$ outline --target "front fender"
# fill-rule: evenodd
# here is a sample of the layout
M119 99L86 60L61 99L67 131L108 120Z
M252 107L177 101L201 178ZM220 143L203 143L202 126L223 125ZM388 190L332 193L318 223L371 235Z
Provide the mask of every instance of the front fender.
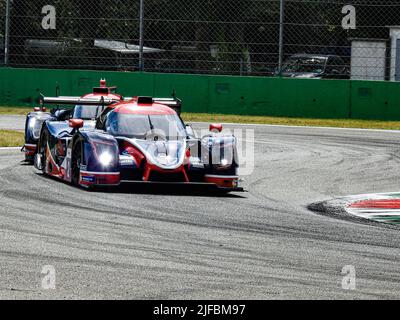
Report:
M83 158L84 162L81 169L85 171L94 172L119 172L119 148L117 140L112 136L105 133L93 131L84 131L79 133L83 140Z
M52 118L51 114L43 112L29 112L26 118L25 127L25 143L28 144L37 144L38 141L40 137L40 133L44 122L49 119Z
M202 148L201 157L202 155L202 161L208 169L208 173L215 173L226 174L231 175L236 173L238 165L237 154L237 139L233 136L210 135L203 137L201 142Z

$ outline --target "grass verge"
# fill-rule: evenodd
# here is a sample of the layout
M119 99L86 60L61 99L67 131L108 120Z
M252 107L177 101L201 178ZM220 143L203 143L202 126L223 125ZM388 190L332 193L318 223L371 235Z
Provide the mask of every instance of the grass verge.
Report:
M19 131L9 130L0 130L0 147L13 147L22 146L24 143L24 133Z
M400 130L400 121L384 121L368 120L346 119L320 119L298 118L278 117L256 116L229 115L215 114L187 113L182 113L182 117L186 123L195 122L208 122L212 123L216 122L221 123L235 123L258 124L283 125L294 126L334 127L347 128L375 129L396 130Z
M304 126L327 127L353 128L372 129L400 130L400 121L383 121L369 120L347 119L321 119L299 118L278 117L258 116L232 115L215 114L195 113L182 113L182 118L187 122L208 122L235 123L258 124L283 125L294 126ZM20 107L0 106L0 115L25 115L32 110L32 108L24 107Z
M33 108L23 107L14 107L4 106L0 106L0 115L25 115L29 112L33 111Z

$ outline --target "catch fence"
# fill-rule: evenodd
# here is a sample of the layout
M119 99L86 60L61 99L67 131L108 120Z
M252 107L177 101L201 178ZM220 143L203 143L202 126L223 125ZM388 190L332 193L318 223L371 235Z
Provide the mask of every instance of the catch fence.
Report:
M356 0L350 1L330 0L124 0L0 0L0 64L12 67L82 69L204 74L304 77L324 77L341 79L400 80L400 2L396 0Z

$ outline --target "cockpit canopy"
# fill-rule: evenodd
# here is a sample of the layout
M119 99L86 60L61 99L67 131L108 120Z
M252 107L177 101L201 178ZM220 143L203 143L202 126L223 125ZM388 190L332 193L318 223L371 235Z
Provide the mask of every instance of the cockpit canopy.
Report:
M186 133L184 125L180 118L175 114L138 114L130 113L110 112L107 118L105 128L108 133L114 136L119 136L123 137L147 140L181 140L186 138Z
M94 120L101 114L102 110L102 106L100 104L99 106L93 105L95 106L87 105L76 105L74 109L72 118L76 119L89 120Z

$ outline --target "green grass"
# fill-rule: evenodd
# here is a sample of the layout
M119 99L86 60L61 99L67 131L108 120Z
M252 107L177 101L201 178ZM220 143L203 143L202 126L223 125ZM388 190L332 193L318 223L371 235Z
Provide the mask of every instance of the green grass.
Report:
M4 106L0 106L0 115L25 115L29 112L33 111L33 108L25 107L14 107Z
M377 129L396 130L400 130L400 121L382 121L368 120L346 119L321 119L299 118L279 117L257 116L231 115L215 114L193 113L183 113L182 118L187 122L207 122L236 123L259 124L284 125L295 126L335 127L348 128ZM0 106L0 115L25 115L32 110L32 108L24 107L20 107Z
M396 130L400 130L400 121L382 121L368 120L346 119L320 119L298 118L278 117L256 116L228 115L214 114L182 113L182 117L187 124L191 122L230 123L263 124L297 126L331 127L350 128L375 129Z
M20 131L8 130L0 130L0 147L11 147L22 146L24 143L24 133Z

